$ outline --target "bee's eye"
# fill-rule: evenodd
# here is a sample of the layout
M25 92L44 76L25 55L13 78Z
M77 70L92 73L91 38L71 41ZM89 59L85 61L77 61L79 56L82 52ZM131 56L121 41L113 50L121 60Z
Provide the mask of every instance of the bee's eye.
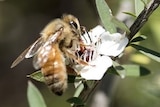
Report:
M70 21L70 24L73 28L78 29L78 26L76 22L72 21Z

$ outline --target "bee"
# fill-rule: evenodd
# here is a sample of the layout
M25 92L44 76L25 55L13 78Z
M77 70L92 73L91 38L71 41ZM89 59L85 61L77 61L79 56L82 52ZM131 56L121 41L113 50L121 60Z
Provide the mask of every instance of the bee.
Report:
M78 19L74 16L69 14L65 15L62 16L62 18L58 18L52 21L42 30L40 34L41 36L36 41L20 54L20 56L12 63L11 68L15 67L18 64L24 59L33 57L33 65L35 69L40 69L45 78L45 82L48 86L51 91L57 95L62 95L65 90L66 90L67 86L67 68L65 62L65 58L72 58L75 62L86 65L85 64L87 63L82 60L78 59L76 55L74 53L77 49L80 43L81 28Z

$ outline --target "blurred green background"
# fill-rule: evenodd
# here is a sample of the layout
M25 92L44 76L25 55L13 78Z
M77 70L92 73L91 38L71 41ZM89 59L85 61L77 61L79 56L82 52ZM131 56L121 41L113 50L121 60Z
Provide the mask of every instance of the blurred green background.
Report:
M13 69L10 69L10 65L21 52L25 49L39 37L39 33L48 22L53 19L59 17L64 13L70 13L74 15L79 18L81 25L83 25L90 29L100 23L99 17L96 8L94 0L26 0L1 0L0 3L0 74L0 107L28 107L27 96L27 81L31 80L25 76L35 71L32 66L32 60L30 59L25 60ZM103 107L160 107L160 70L159 63L152 60L138 53L131 48L127 48L124 56L121 60L121 62L126 63L135 63L140 64L145 67L151 70L151 74L146 76L140 77L126 77L125 79L112 75L106 75L90 102L90 107L98 107L98 99L103 98ZM148 21L142 29L141 34L145 35L149 38L142 42L141 45L154 50L160 53L160 23L159 19L160 15L160 9L158 9L151 16ZM65 100L70 97L74 94L74 88L73 84L69 84L69 88L62 98L54 95L48 91L47 87L43 84L35 81L33 81L36 86L40 89L48 106L49 107L69 107L70 105ZM134 10L134 3L130 0L108 0L107 2L113 11L114 15L124 22L129 26L130 26L134 19L123 14L122 12L126 11L133 12Z

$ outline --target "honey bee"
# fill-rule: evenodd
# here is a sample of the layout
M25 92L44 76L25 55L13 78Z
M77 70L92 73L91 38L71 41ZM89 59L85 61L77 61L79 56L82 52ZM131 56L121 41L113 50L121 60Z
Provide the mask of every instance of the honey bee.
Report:
M67 15L63 15L62 18L58 18L50 22L41 32L41 37L39 38L30 46L23 52L20 55L16 60L12 63L11 68L15 67L18 64L25 58L29 58L34 57L33 60L33 65L35 69L40 69L45 78L45 82L48 86L51 91L57 95L62 95L65 90L66 90L67 86L67 70L65 62L65 58L72 58L75 62L79 63L86 64L83 60L78 59L76 55L74 53L77 49L80 43L81 28L78 19L74 16L69 14Z

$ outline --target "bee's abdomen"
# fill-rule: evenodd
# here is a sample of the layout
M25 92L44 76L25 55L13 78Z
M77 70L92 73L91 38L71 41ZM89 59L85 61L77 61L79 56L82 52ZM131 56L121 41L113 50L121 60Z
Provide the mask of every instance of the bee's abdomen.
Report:
M62 68L57 69L53 66L47 66L43 68L42 67L42 71L44 75L45 81L45 82L48 86L51 91L57 95L62 95L65 90L66 90L67 86L67 78L66 69L62 69Z
M57 95L62 95L65 90L66 90L67 86L67 79L66 66L65 64L63 55L59 49L55 49L58 47L54 47L50 53L47 61L43 66L42 68L41 66L41 70L44 76L46 84L47 84L51 91Z

